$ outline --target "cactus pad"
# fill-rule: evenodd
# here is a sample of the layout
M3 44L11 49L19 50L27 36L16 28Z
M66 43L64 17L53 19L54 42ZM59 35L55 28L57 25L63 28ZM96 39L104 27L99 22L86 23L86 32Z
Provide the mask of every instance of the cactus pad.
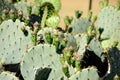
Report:
M99 80L99 75L98 77L97 69L94 67L89 67L91 68L87 68L77 72L70 77L69 80ZM93 75L94 73L94 77Z
M87 32L88 26L90 25L90 21L87 19L82 18L74 20L71 24L72 28L72 33L75 34L80 33Z
M114 32L116 31L114 30L120 29L120 23L119 25L120 21L120 11L119 11L113 7L111 6L107 7L106 7L102 9L98 16L97 21L97 25L99 29L101 34L101 38L103 39L110 38L110 37L113 33Z
M0 73L0 80L20 80L16 77L15 76L15 75L9 72L4 72Z
M28 30L26 26L26 30L25 33L20 29L23 27L25 27L24 23L23 23L18 20L17 19L14 23L12 20L7 20L9 21L4 21L0 26L0 45L3 45L1 46L0 47L0 58L4 63L2 64L12 64L19 63L23 54L28 48L32 46L32 44L29 32L28 33L29 28L28 26Z
M21 66L21 72L23 76L24 79L27 80L34 80L35 78L36 70L42 68L50 68L52 69L49 75L48 80L60 80L63 76L64 78L64 75L62 71L62 66L59 60L59 55L56 53L55 46L46 44L42 45L44 44L39 44L41 45L38 45L32 48L27 52L26 53L22 61Z

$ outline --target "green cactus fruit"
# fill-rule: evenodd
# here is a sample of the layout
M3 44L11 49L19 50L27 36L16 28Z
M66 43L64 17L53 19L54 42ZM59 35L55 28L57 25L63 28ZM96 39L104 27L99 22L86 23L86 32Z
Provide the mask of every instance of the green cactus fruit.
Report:
M93 23L95 23L97 19L97 16L94 16L93 19Z
M76 71L80 70L81 64L79 60L76 60L75 63L75 67Z
M66 77L65 77L63 72L62 71L62 64L60 62L60 58L59 54L56 53L55 46L47 44L40 44L36 46L35 46L27 51L22 60L21 65L21 73L24 79L25 80L34 80L35 78L36 70L42 68L42 69L45 68L50 68L52 69L48 77L48 80L60 80L62 78L66 79ZM47 60L44 60L45 59Z
M88 28L87 34L88 33L90 35L94 29L94 26L92 25L91 24Z
M33 45L36 46L37 44L37 39L36 32L32 32L31 37Z
M82 18L74 20L71 24L72 30L73 35L74 34L83 33L87 32L88 27L90 24L91 22L87 19Z
M99 31L101 34L100 38L103 39L109 39L113 33L114 32L119 29L120 29L119 25L120 27L119 21L120 23L120 17L119 19L120 13L120 11L116 10L117 9L111 6L103 8L99 14L97 19L97 23L96 23L98 27Z
M60 59L61 64L63 65L65 62L64 56L65 55L61 54Z
M69 26L70 24L69 17L67 15L64 19L64 22L66 26Z
M15 20L15 13L13 9L11 9L9 13L10 20L11 18L14 22Z
M12 64L19 63L21 60L21 58L26 50L32 46L31 36L29 32L29 27L25 26L23 22L21 22L18 20L17 19L14 23L12 20L8 20L3 22L2 23L0 26L0 45L4 45L2 46L0 46L0 59L4 61L3 65L4 64ZM26 29L26 31L24 32L20 29L24 26Z
M91 21L92 15L92 11L89 11L88 14L88 20Z
M50 32L46 32L45 35L45 37L48 43L51 44L53 43L53 37L52 37Z
M52 35L50 36L54 38L56 33L56 35L60 35L62 33L60 32L55 29L46 27L46 28L41 29L37 34L38 38L37 40L39 40L39 35L42 35L43 37L43 41L44 39L46 43L47 41L45 37L46 32L48 32Z
M88 68L83 69L80 71L78 71L72 75L69 79L70 80L99 80L100 79L98 73L97 74L97 69L94 67L90 67ZM94 73L94 78L93 76Z
M109 0L105 0L104 3L104 7L107 7L109 2Z
M68 77L70 77L68 65L66 64L64 64L62 68L64 74Z
M64 49L67 45L67 39L65 37L64 39L60 41L60 45L61 43L60 48L60 49Z
M58 38L54 39L53 37L53 44L56 48L56 51L59 51L60 41Z
M81 17L83 12L78 10L76 12L75 10L75 15L77 19Z
M75 67L75 57L71 57L71 64L74 69Z
M104 7L104 2L102 1L101 0L99 4L101 9L105 8Z
M5 8L2 12L2 16L1 17L3 21L7 19L8 10L6 9Z
M70 27L69 26L73 20L73 17L66 16L64 19L64 24L65 22L66 27Z
M4 72L4 70L1 74L0 72L0 80L19 80L17 77L16 78L14 74L9 72Z

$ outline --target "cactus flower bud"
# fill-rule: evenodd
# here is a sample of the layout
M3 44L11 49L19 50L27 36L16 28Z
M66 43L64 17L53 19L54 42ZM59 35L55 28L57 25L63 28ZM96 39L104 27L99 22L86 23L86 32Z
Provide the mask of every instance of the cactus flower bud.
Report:
M118 41L114 41L112 47L117 47L119 42Z
M22 10L18 10L18 19L22 21L23 15L23 11Z
M64 64L65 62L64 56L65 55L61 54L60 59L61 64Z
M54 40L53 44L56 48L56 52L57 51L59 50L60 42L58 38Z
M61 49L64 49L66 47L67 43L67 39L65 37L61 42Z
M66 64L64 64L62 68L64 74L69 78L70 77L68 65Z
M93 24L92 26L91 24L88 28L88 31L87 31L89 35L91 34L94 28Z
M80 18L83 12L78 10L76 12L75 10L75 15L77 19Z
M10 20L11 18L14 22L15 20L15 13L13 9L11 9L9 13Z
M77 60L76 59L75 64L76 71L80 70L81 65L79 60Z
M75 57L71 57L71 64L74 69L75 66Z
M90 21L92 17L92 11L89 11L88 14L88 20Z
M48 30L45 34L46 41L50 44L52 44L53 40L53 39L50 32Z
M6 20L8 12L7 8L6 10L5 8L2 12L2 19L3 21Z

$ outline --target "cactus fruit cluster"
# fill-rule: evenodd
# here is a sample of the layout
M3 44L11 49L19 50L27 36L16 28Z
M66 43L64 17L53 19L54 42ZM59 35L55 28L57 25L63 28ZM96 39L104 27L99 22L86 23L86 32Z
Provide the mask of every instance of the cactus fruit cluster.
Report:
M65 30L57 26L59 25L60 19L58 13L61 7L61 0L36 0L32 3L30 3L26 0L1 0L0 3L0 41L0 80L119 80L120 78L120 49L120 21L120 3L115 7L108 6L108 0L101 2L100 3L101 10L98 16L93 17L92 13L93 12L89 11L87 19L82 17L83 12L78 10L75 11L75 18L68 16L65 17L64 21L66 26Z

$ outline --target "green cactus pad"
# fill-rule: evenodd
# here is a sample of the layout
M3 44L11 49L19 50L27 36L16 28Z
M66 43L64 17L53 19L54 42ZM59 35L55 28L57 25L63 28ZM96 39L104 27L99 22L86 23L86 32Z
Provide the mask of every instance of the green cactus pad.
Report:
M87 34L83 33L84 34L79 34L75 35L76 43L77 41L78 53L80 54L84 53L86 49L87 43Z
M99 14L97 19L97 23L96 23L98 27L101 34L101 39L103 39L110 38L110 37L113 33L114 32L116 31L114 30L120 29L120 23L119 25L120 21L120 11L119 11L113 7L111 6L103 8Z
M0 26L0 46L1 44L0 49L0 58L3 62L3 64L12 64L19 63L23 54L26 50L32 46L31 37L29 31L28 33L29 27L25 26L27 27L25 27L24 23L23 23L18 20L17 19L14 23L12 20L6 20L8 21L4 21ZM20 29L23 27L27 28L26 29L25 33Z
M77 45L76 40L72 34L69 34L65 33L64 35L67 39L68 43L67 41L67 47L68 47L72 46L76 51L77 49Z
M69 80L99 80L99 76L97 72L97 69L94 67L88 67L90 68L82 69L82 70L77 72L70 77ZM94 75L94 76L93 77L93 75Z
M82 18L74 20L71 24L72 28L72 33L75 34L80 33L87 32L88 26L90 25L90 21L89 20L84 18Z
M39 45L38 45L32 48L27 52L26 53L21 63L21 72L23 76L24 79L27 80L34 80L35 78L36 70L42 68L50 68L52 69L49 75L48 80L59 80L63 77L64 79L64 75L62 71L62 65L59 60L59 55L56 53L55 46L47 44L41 44Z
M0 74L0 80L20 80L16 77L15 76L13 73L7 72L3 72L1 73Z
M102 46L101 46L100 42L97 38L93 38L89 45L88 46L89 49L95 52L95 54L99 57L101 57L103 50Z

